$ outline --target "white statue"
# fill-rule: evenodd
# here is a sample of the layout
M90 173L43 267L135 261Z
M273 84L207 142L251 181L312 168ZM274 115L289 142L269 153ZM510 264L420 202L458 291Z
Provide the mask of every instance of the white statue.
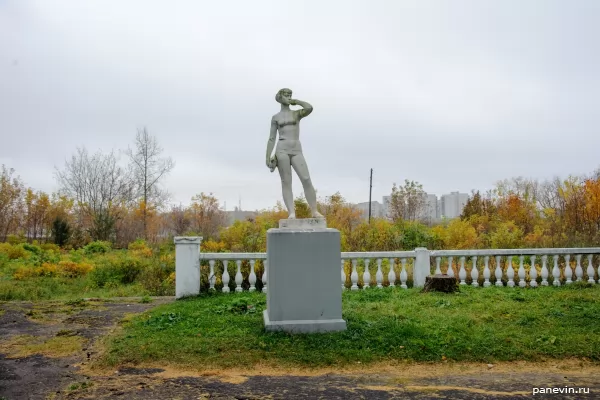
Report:
M284 203L289 213L288 219L295 219L295 212L292 188L292 166L300 179L303 186L307 202L311 210L313 218L325 218L317 210L316 194L309 173L299 138L299 124L301 119L309 115L313 109L311 105L303 101L292 99L292 90L284 88L279 91L275 97L276 101L281 104L281 111L272 117L269 140L267 145L266 164L272 173L277 166L281 178ZM279 132L279 139L275 151L276 156L272 157L277 131ZM299 110L291 110L289 105L298 105L303 108Z

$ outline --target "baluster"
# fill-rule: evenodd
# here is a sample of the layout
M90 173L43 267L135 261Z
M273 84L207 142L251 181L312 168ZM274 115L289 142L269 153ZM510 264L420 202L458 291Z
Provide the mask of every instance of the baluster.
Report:
M491 274L491 272L489 268L489 256L485 256L484 259L484 269L483 273L484 277L484 282L483 286L488 288L491 284L490 280Z
M564 274L566 278L566 282L564 283L568 284L572 283L572 277L573 273L572 269L570 265L570 256L571 255L567 254L563 257L565 257L565 270Z
M477 256L473 256L472 259L472 268L471 272L472 284L470 284L474 287L478 287L479 285L478 281L479 275L479 273L477 265Z
M357 290L359 289L357 284L358 282L357 264L357 260L356 259L352 259L352 266L351 281L352 283L351 290Z
M223 265L224 269L222 277L223 286L222 291L224 293L229 293L230 291L229 285L230 277L229 273L228 272L228 260L223 260Z
M238 292L242 292L242 286L243 279L241 271L241 265L242 261L240 260L236 260L237 270L235 277L236 287L235 291Z
M512 264L512 256L507 256L507 268L506 272L507 276L507 286L509 287L513 287L515 286L514 277L514 270Z
M377 260L377 267L376 280L378 289L383 287L382 282L383 284L383 274L381 268L382 261L379 257Z
M590 283L594 284L595 282L594 269L592 263L593 255L589 253L588 258L587 274L588 276L588 283Z
M465 261L465 257L461 255L460 260L460 267L459 271L460 285L466 285L466 280L465 282L466 276L466 271L464 265Z
M547 260L548 256L543 254L542 259L542 265L541 274L542 280L541 285L544 286L548 286L549 284L547 280L549 273L547 266Z
M525 278L526 276L524 266L524 254L519 257L520 260L518 272L519 282L519 287L526 287L526 282Z
M499 287L503 287L502 277L503 273L501 266L501 256L496 256L496 262L495 275L496 279L495 286Z
M250 262L251 268L249 276L249 282L250 286L249 290L250 292L254 292L256 289L256 282L255 265L255 261L253 258Z
M388 278L390 288L395 286L396 276L394 268L394 262L395 262L394 258L390 258L388 259L389 263L389 268Z
M341 282L342 290L346 289L345 288L346 276L344 266L345 262L343 258L341 261Z
M262 280L263 286L262 291L263 293L267 293L267 275L268 263L266 259L264 259L263 262L264 272L263 270Z
M447 275L453 277L454 277L454 271L452 267L452 265L453 257L451 256L449 257L448 258L448 262Z
M531 263L529 272L530 282L530 287L536 287L538 286L537 281L537 270L535 264L536 255L532 255L531 258Z
M436 267L435 274L442 274L440 266L441 262L441 257L436 257Z
M402 265L402 269L400 275L401 284L401 288L406 289L407 289L406 281L407 281L406 261L406 258L402 258L401 261Z
M554 261L554 266L552 272L553 278L553 285L556 286L560 286L561 284L559 278L560 280L560 270L558 266L558 260L559 256L558 255L554 255L553 257Z
M363 290L369 288L371 283L371 277L369 269L370 259L368 259L368 258L364 260L364 264L363 283Z
M209 286L210 284L209 290L215 290L214 285L215 287L215 282L216 276L215 278L214 268L215 260L209 260L210 269L209 274L208 281L209 279Z
M580 254L578 255L576 255L576 260L577 264L576 265L575 274L577 277L576 281L581 282L583 279L583 270L581 265L581 261L582 255Z

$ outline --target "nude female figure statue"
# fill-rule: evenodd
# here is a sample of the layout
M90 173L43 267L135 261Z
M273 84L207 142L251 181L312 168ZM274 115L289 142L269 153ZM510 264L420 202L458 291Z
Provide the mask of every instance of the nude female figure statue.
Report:
M299 124L301 119L309 115L313 109L311 105L303 101L292 99L292 93L290 89L284 88L279 91L274 99L281 104L281 111L272 117L269 140L267 145L266 164L272 171L277 167L281 178L284 203L289 213L288 219L295 219L295 212L292 188L292 166L300 179L304 189L305 196L314 218L325 218L318 211L315 190L312 183L299 139ZM279 131L279 139L275 151L275 157L271 156L274 148L277 131ZM298 105L303 108L299 110L290 110L290 105Z

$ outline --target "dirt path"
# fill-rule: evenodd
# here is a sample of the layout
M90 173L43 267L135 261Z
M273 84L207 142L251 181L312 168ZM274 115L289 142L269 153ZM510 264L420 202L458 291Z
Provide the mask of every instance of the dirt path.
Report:
M93 343L113 329L126 315L142 312L161 303L172 301L172 298L160 298L147 305L135 300L104 301L28 303L0 303L0 400L33 399L237 399L471 399L571 398L575 399L600 398L600 365L576 360L538 364L526 363L505 363L493 365L459 363L376 365L365 368L359 365L345 370L276 370L265 368L257 368L251 371L180 371L160 365L149 365L142 368L124 368L114 371L90 371L88 361L94 357ZM532 396L533 387L550 388L589 388L589 394L540 394Z

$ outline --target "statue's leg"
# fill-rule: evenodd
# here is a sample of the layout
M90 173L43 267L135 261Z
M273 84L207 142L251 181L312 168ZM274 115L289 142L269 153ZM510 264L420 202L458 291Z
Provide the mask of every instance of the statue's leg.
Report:
M291 219L295 218L295 211L293 198L292 185L292 174L290 157L288 154L280 153L277 156L277 167L281 178L283 199L289 214L288 218Z
M306 162L304 157L302 154L298 154L291 157L291 163L302 183L307 202L312 212L312 216L315 218L322 218L323 216L318 212L317 207L316 193L312 183Z

